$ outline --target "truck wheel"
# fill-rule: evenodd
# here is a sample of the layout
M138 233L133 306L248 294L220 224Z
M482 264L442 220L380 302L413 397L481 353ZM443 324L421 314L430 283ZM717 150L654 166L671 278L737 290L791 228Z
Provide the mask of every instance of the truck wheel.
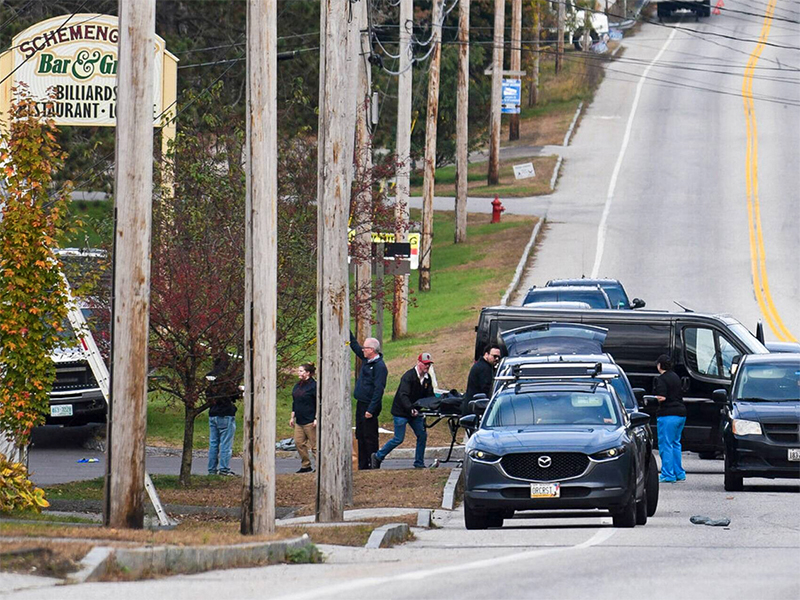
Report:
M671 12L668 8L662 5L660 2L657 6L657 15L659 19L662 19L670 16Z
M710 0L703 0L702 16L706 17L710 17L711 15L711 11Z
M735 492L743 491L743 476L733 472L732 467L729 460L727 451L726 450L724 469L724 491Z
M581 30L576 31L573 37L574 48L579 51L585 50L589 51L589 48L583 48L583 39L584 33L583 29L579 29ZM590 40L592 45L599 40L599 36L594 30L590 30Z
M647 516L649 517L654 515L657 509L659 496L658 468L655 456L651 454L648 467L646 484L647 494Z
M502 528L504 520L504 516L502 512L492 512L488 514L487 524L491 528Z

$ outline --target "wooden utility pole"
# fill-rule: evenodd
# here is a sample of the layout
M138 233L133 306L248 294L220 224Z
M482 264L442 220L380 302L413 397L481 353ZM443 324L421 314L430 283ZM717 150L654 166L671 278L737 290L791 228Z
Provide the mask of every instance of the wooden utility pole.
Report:
M398 163L396 171L396 195L395 218L396 224L395 233L397 242L408 242L409 205L409 182L411 163L410 148L411 134L412 84L411 37L413 22L413 0L400 0L399 51L398 104L396 139L396 155ZM392 338L397 339L405 335L407 330L409 275L395 276L392 333Z
M246 280L245 374L242 533L259 535L275 532L275 452L277 365L276 354L277 267L277 0L248 0L247 15L247 123Z
M145 472L145 439L146 435L148 350L150 295L150 249L152 213L153 131L155 0L121 0L119 4L119 33L117 100L115 204L116 220L114 243L114 289L112 331L113 359L108 431L108 446L104 524L114 528L142 528L144 519L143 496Z
M540 37L541 33L540 16L540 0L531 0L533 16L532 18L533 48L533 53L531 75L528 99L528 106L531 107L538 104L539 81L540 51Z
M522 18L522 0L512 0L512 17L511 38L510 71L521 71L521 40ZM520 114L510 114L509 129L509 140L518 140L520 136ZM520 75L512 75L513 78L521 79Z
M357 195L355 200L356 212L354 222L356 235L355 244L360 262L356 263L355 283L356 311L355 320L356 336L360 342L371 335L372 260L371 256L372 204L372 156L370 124L371 68L369 61L371 42L369 38L368 23L369 2L365 0L360 3L360 51L358 57L359 89L357 97L356 146L355 156L357 180L356 187ZM356 375L359 371L360 360L356 360Z
M347 231L356 117L357 87L352 85L350 76L359 68L358 31L359 18L352 19L352 6L349 0L321 0L320 81L318 148L318 224L317 351L319 370L317 389L318 422L316 520L320 522L342 521L344 509L351 488L349 463L351 459L351 404L349 394L349 375L350 353L348 347L350 320L347 260Z
M441 0L433 0L433 4L431 16L431 41L433 48L429 72L424 167L422 221L422 228L419 271L419 291L429 291L431 287L431 276L430 271L433 234L433 204L435 188L435 178L439 95L441 52Z
M565 25L565 4L566 0L557 0L557 38L555 64L555 73L558 74L561 72L563 65L564 45Z
M467 234L468 158L468 120L469 98L469 34L470 0L459 0L458 42L457 108L456 123L456 187L454 244L466 242Z
M490 144L488 175L488 185L495 185L499 184L499 162L501 119L503 64L504 26L505 0L495 0L492 73L491 101Z

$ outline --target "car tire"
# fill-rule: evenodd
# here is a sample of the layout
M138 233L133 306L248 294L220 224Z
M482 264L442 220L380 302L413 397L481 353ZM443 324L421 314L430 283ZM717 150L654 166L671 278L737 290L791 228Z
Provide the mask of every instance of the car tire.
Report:
M647 498L647 516L649 517L654 515L657 509L659 497L659 491L658 468L655 456L651 454L648 467L646 484Z
M635 515L635 519L636 525L646 525L648 518L648 498L646 485L643 491L642 496L640 500L636 502Z
M465 526L467 530L483 530L489 528L488 514L486 513L478 512L471 508L469 502L465 500L464 505L464 516Z
M630 498L623 508L617 512L612 513L612 519L614 527L625 528L633 528L636 524L636 504L635 495L631 494Z
M662 6L660 2L658 5L657 3L657 15L659 19L662 19L671 15L671 11L663 7Z
M735 473L733 471L729 461L727 452L726 451L724 469L724 487L725 491L734 492L738 492L743 491L743 476Z
M698 457L703 460L711 460L716 459L717 455L717 451L707 451L703 452L698 452Z
M515 514L515 510L511 509L507 509L503 511L502 512L503 519L511 519L513 518Z
M487 522L489 528L502 528L504 520L504 516L503 512L492 512L488 514Z

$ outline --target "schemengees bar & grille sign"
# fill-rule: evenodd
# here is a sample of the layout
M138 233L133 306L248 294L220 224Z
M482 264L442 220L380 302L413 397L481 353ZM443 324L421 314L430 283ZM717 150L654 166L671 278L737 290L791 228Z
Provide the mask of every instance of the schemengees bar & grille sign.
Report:
M116 126L116 91L119 32L118 17L110 15L86 14L57 16L36 24L14 36L11 47L0 58L0 75L4 78L13 73L2 85L0 92L0 108L5 115L11 106L13 86L23 82L28 86L31 96L42 101L37 104L41 115L53 119L58 126ZM163 127L174 108L177 72L177 58L165 49L164 39L154 36L155 72L153 108L154 126ZM52 88L54 95L52 103L45 102Z

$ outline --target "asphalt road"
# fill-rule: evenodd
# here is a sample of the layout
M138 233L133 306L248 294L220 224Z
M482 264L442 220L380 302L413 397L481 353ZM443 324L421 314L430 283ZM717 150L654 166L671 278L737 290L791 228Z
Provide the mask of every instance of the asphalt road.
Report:
M503 529L467 532L463 526L463 512L457 511L438 529L417 531L415 541L390 549L323 547L328 559L322 565L286 565L214 572L131 583L97 583L21 592L8 597L88 600L114 598L168 597L174 600L212 598L263 599L309 600L319 598L370 598L419 600L425 598L575 598L612 599L636 597L701 599L728 598L800 598L800 579L797 575L800 531L797 515L798 484L754 480L740 494L722 491L722 461L701 461L688 453L685 457L687 482L662 486L658 510L645 526L617 530L603 513L584 513L566 518L560 513L526 513L505 522ZM688 519L694 515L731 518L730 527L693 526Z

